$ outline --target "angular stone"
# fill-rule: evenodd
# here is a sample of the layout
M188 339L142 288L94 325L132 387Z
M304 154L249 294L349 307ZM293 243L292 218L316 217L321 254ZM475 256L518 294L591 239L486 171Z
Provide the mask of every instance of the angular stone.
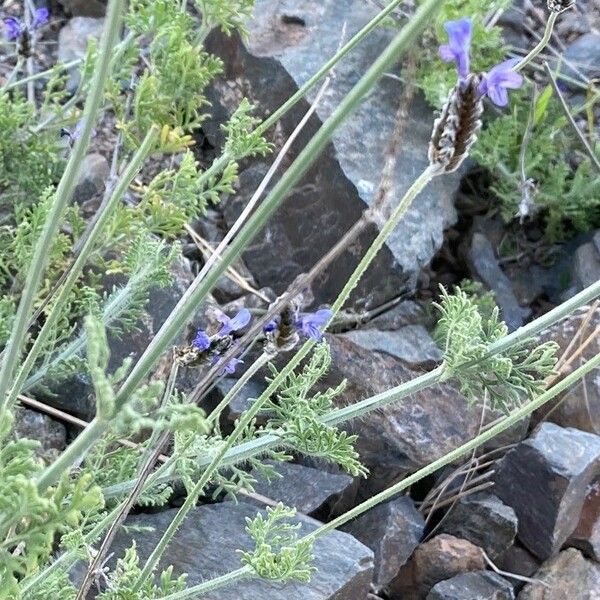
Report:
M342 527L342 530L349 533L373 550L375 554L375 568L373 582L376 590L380 590L391 582L398 574L399 570L407 561L419 543L423 535L425 522L421 513L417 511L411 498L407 496L401 496L390 501L380 504Z
M565 429L551 423L543 423L532 436L507 453L500 462L496 470L494 492L504 502L515 509L519 523L518 535L521 542L539 558L546 559L558 551L576 527L584 501L587 487L600 473L600 437L571 428Z
M513 542L517 533L518 521L514 510L505 504L495 495L484 493L478 493L461 498L452 509L443 522L440 531L468 540L482 548L493 561L500 559Z
M440 534L417 548L408 563L402 567L398 576L391 584L389 590L390 600L421 600L425 599L433 586L442 581L468 571L477 571L485 569L485 561L481 549L469 542L446 534Z
M500 309L502 318L511 332L523 324L525 318L530 314L530 310L522 308L518 303L510 281L500 267L496 258L493 246L487 237L481 233L475 232L473 236L469 254L469 261L474 272L481 281L494 292L495 299Z
M569 66L568 62L573 63L581 74L588 78L592 79L600 76L600 35L597 33L587 33L579 38L567 47L564 53L565 62L562 63L561 69L562 73L570 78L580 81L581 77L573 68ZM565 84L570 87L572 84L565 80Z
M570 548L562 552L545 563L533 577L544 583L528 583L518 595L518 600L597 600L600 596L600 565L587 560L583 556L578 550Z
M525 577L533 577L539 568L541 563L535 556L522 546L516 544L507 550L502 558L496 565L505 572ZM524 586L524 582L517 580L513 580L515 591L519 591Z
M50 462L55 459L66 446L67 432L64 424L52 418L45 414L22 407L16 407L15 414L14 432L17 439L28 439L37 440L41 445L38 451L39 455Z
M344 504L348 505L348 494L355 495L354 479L349 475L342 473L330 473L299 464L283 462L264 461L272 466L281 477L267 481L260 473L255 471L251 473L257 480L253 487L257 493L284 504L296 508L298 512L324 520L328 519L334 514L339 514Z
M442 360L442 352L432 339L426 329L421 325L407 325L395 331L381 331L374 329L361 329L348 332L342 335L366 350L374 350L392 355L399 359L410 368L419 369L432 369Z
M224 410L224 419L226 422L233 423L240 417L242 413L249 409L253 403L262 393L266 388L265 384L250 380L234 397ZM233 388L237 380L232 378L223 378L216 383L216 387L222 398ZM261 410L256 417L258 424L265 424L268 419L267 412Z
M222 588L202 596L203 600L285 600L293 598L305 600L358 600L367 596L373 570L373 552L348 534L337 531L333 531L316 540L314 547L314 565L317 569L308 584L294 582L283 584L257 579L249 579L240 584ZM159 565L159 571L173 564L175 573L188 573L187 584L191 586L241 567L238 549L247 550L253 548L253 542L245 531L246 517L254 518L259 511L255 506L244 503L225 502L219 504L199 506L189 514L184 527L180 528L165 553ZM153 514L142 514L129 517L126 524L153 527L154 531L140 531L134 533L139 555L144 561L155 547L162 534L178 509L172 509ZM116 556L121 556L132 540L129 535L121 533L112 548ZM319 523L311 519L299 517L297 522L301 523L300 536L317 529Z
M593 433L600 434L600 369L595 369L584 377L580 384L572 387L554 401L550 403L537 412L535 416L538 421L543 418L565 427L574 427L581 430ZM589 315L589 308L586 307L574 313L567 319L559 323L542 334L542 339L555 341L559 346L558 356L565 352ZM575 352L578 348L600 325L600 308L597 308L592 314L587 327L582 331L577 343L572 347L571 352ZM584 361L588 360L600 352L600 338L596 335L589 344L582 351L578 360ZM575 362L573 366L578 366L580 362Z
M600 279L600 231L596 231L592 240L583 244L576 249L574 260L574 278L578 289L582 289L596 282Z
M368 95L360 106L334 135L331 143L244 254L244 260L261 285L272 287L279 294L297 274L307 270L346 232L372 200L380 179L386 148L392 132L402 85L394 78L384 78ZM257 0L254 20L249 23L250 36L243 44L238 36L227 37L215 31L207 38L207 49L225 58L226 74L215 84L212 98L213 123L203 128L216 146L223 142L218 127L237 106L242 96L246 96L266 114L273 112L336 52L341 38L348 39L376 14L376 8L360 0ZM438 178L422 192L360 283L353 297L356 306L376 306L398 295L402 289L413 289L422 266L428 263L442 243L444 229L456 220L453 199L459 176ZM391 29L378 28L336 66L335 77L287 158L287 165L387 45L394 34ZM427 164L427 149L434 115L418 93L411 104L392 183L394 199L399 199ZM331 302L377 231L372 226L319 280L316 290L316 303ZM238 194L224 209L228 222L237 216L264 175L266 168L256 164L241 174ZM315 88L279 121L272 138L277 148L287 138L315 98Z
M358 435L356 446L363 462L370 470L369 481L361 483L361 490L368 495L380 490L403 477L407 472L418 469L474 437L480 425L480 412L477 408L469 406L465 398L452 386L444 384L430 387L385 407L367 414L345 425L349 431ZM331 347L332 365L329 372L318 385L319 389L337 386L344 378L348 382L341 401L346 406L415 378L419 373L410 370L394 357L374 351L368 351L342 336L329 335L327 339Z
M104 192L109 175L110 168L107 159L102 155L97 153L93 153L85 156L83 161L79 178L73 196L73 200L82 205L94 197Z
M366 322L362 327L364 329L375 329L389 331L394 331L408 325L412 325L423 324L427 321L427 317L423 308L420 304L410 300L404 300L396 305Z
M600 479L588 487L588 492L581 513L579 522L575 530L566 543L579 549L588 557L600 562Z
M59 62L66 63L75 60L84 58L86 54L88 43L90 38L100 38L104 24L104 18L95 18L84 16L76 16L68 21L68 23L60 30L58 42L58 50L57 57ZM75 67L69 70L69 79L67 83L67 90L75 92L80 79L79 67Z
M427 600L514 600L515 597L512 585L505 579L495 573L488 571L473 571L475 572L463 573L435 585L427 596Z

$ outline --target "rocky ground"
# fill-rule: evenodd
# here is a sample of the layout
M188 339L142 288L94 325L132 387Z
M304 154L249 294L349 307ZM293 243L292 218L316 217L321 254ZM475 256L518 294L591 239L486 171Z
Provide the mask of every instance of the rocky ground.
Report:
M259 580L206 596L212 600L246 600L296 598L311 600L510 600L592 600L600 597L600 374L594 373L549 408L461 464L457 464L319 540L315 548L317 572L310 584L271 585ZM440 281L450 286L468 276L494 291L506 323L513 330L600 277L600 232L589 232L559 246L545 248L534 225L518 232L524 250L515 260L498 259L498 247L508 230L486 197L478 193L482 174L467 170L453 177L441 178L420 197L354 294L351 310L337 333L328 335L334 365L323 386L349 380L343 403L347 404L405 381L438 364L442 356L430 336L431 320L427 305ZM303 458L276 467L284 477L280 482L259 481L254 495L240 497L242 502L199 505L168 551L163 561L189 573L190 585L239 564L235 549L247 546L243 519L270 502L282 501L297 508L303 527L309 530L472 438L482 426L482 404L470 407L454 386L441 384L350 425L359 436L358 449L371 475L360 481ZM295 276L305 271L342 235L370 203L381 176L382 157L393 128L401 84L390 75L371 93L354 118L337 133L328 149L235 267L251 286L268 298L282 291ZM227 72L212 89L213 117L198 137L198 159L208 163L222 142L218 127L245 94L266 114L278 107L336 50L342 36L350 37L374 12L365 0L257 0L256 17L246 41L213 33L207 40L208 49L226 59ZM382 30L374 32L338 69L318 108L285 161L290 161L383 48L393 32ZM144 329L130 339L112 343L115 364L128 354L139 355L204 261L193 240L187 239L173 288L155 293ZM568 57L584 68L588 77L600 77L600 2L588 0L558 27ZM399 197L424 166L433 113L418 93L413 97L392 184ZM599 351L600 308L593 305L544 334L560 344L562 374ZM82 54L84 36L100 32L103 1L62 0L67 16L58 23L57 57L67 60ZM194 227L210 245L219 242L263 177L269 162L253 161L243 166L237 195L225 201ZM38 412L21 411L19 432L39 438L50 455L63 448L75 425L60 423ZM91 202L104 189L110 145L100 132L77 193L79 203ZM361 256L352 248L315 285L315 304L330 303ZM90 419L89 383L83 377L47 401L77 418ZM148 553L173 515L171 509L153 514L139 513L130 518L131 524L153 526L155 531L135 534L141 556ZM213 297L222 306L265 307L265 302L230 279L221 280ZM315 95L284 116L271 140L280 148ZM253 380L227 412L229 424L260 393L265 383ZM506 16L507 34L522 40L526 33L519 18ZM233 385L230 379L217 386L216 401ZM124 534L113 549L118 553L129 543ZM360 240L363 249L376 233L373 229ZM498 417L486 410L483 426ZM191 388L196 375L185 374ZM539 256L553 255L550 264Z

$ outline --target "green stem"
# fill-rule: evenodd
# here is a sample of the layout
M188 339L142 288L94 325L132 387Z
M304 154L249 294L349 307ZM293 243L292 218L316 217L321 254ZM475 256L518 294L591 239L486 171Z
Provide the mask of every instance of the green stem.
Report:
M36 246L12 328L11 335L4 352L4 358L0 372L0 421L4 419L4 414L7 409L7 399L6 394L11 384L15 368L20 356L35 298L49 258L48 250L52 245L61 223L64 212L72 197L81 166L102 101L114 45L118 38L124 5L124 0L110 0L92 85L84 109L84 119L81 134L77 140L55 194L53 203Z
M121 410L138 386L149 373L153 366L195 314L198 308L226 270L255 237L292 189L300 180L324 149L337 129L358 106L364 97L384 74L411 45L433 16L441 7L439 0L426 0L408 24L400 31L308 143L221 257L220 261L202 281L192 283L140 358L117 394L115 401L117 411ZM85 440L79 443L79 438L63 454L56 462L60 462L60 470L53 464L46 469L41 480L48 485L55 483L70 459L74 460L102 434L107 426L94 419L80 436L85 436Z
M521 70L531 62L548 44L551 38L555 23L558 17L558 13L552 12L549 17L545 29L544 34L541 40L514 68L515 72Z
M58 70L67 70L73 67L77 66L83 62L83 59L76 59L69 62L63 63L59 63L53 67L47 70L36 73L7 84L3 89L9 90L36 80L51 76Z
M194 599L201 595L203 595L244 579L257 577L250 567L246 566L236 570L181 591L156 599L159 600L183 600Z
M431 371L386 391L346 407L335 410L323 417L323 422L329 425L336 425L390 404L440 382L444 368L439 367ZM485 358L502 352L513 346L524 343L583 306L587 305L600 295L600 280L580 292L564 303L491 345ZM266 435L258 439L243 443L235 447L225 455L222 466L237 464L283 444L281 438L275 435ZM102 490L106 497L111 497L125 492L134 485L135 481L128 481ZM264 393L265 397L272 397L284 379L278 375ZM295 366L305 357L304 349L313 347L308 341L292 360ZM210 462L207 458L198 463L198 469L206 468ZM287 370L287 364L280 374Z
M308 539L315 539L355 518L370 509L394 496L445 466L450 464L488 442L540 408L560 393L569 388L582 378L600 365L600 352L594 357L537 398L512 413L490 429L407 477L400 482L367 500L346 513L319 528L307 536Z
M396 484L374 496L333 520L323 525L298 541L313 541L357 517L381 503L391 498L445 466L453 463L502 433L541 407L563 391L569 388L582 378L600 365L600 352L587 363L576 370L560 382L531 402L509 415L499 423L493 427L426 466ZM216 589L214 586L222 587L238 579L245 569L240 569L188 589L162 598L159 600L183 600Z
M235 383L207 418L208 423L216 424L222 412L230 403L233 399L259 369L269 361L271 357L266 354L262 354L240 378Z
M196 504L199 497L214 474L220 467L223 458L237 440L246 430L267 400L261 396L240 418L232 433L228 436L225 442L212 458L210 463L192 489L188 493L185 501L165 531L152 553L147 560L141 573L133 589L137 592L146 580L150 577L168 545L190 511Z
M61 317L63 309L90 255L94 250L100 237L104 231L106 225L112 216L113 208L119 203L155 145L159 132L158 127L153 126L146 135L143 141L120 178L110 198L97 218L96 222L86 239L56 297L41 329L18 374L7 401L7 406L12 406L20 392L22 387L41 352L55 325Z

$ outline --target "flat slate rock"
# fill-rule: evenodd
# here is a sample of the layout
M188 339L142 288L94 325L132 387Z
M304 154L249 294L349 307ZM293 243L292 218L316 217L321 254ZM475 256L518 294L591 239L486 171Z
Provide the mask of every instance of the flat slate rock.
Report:
M281 477L277 477L268 482L260 473L254 471L251 473L257 480L253 487L257 493L276 501L295 508L301 513L322 518L327 518L334 514L339 514L341 505L349 493L355 495L355 482L352 476L342 473L331 473L299 464L283 462L264 461L272 466Z
M375 569L373 581L375 589L379 590L390 583L398 574L399 570L407 561L419 543L423 535L425 523L422 515L415 507L413 500L407 496L402 496L380 504L342 527L342 530L351 534L374 551L375 555Z
M515 597L512 585L505 579L495 573L488 571L474 571L476 572L463 573L447 580L441 582L435 585L427 596L427 600L514 600Z
M594 562L585 559L579 550L570 548L562 552L545 563L533 577L544 583L528 583L517 596L518 600L598 600L600 596L600 565Z
M310 584L295 583L279 584L257 579L250 579L230 587L226 587L202 596L202 600L357 600L366 598L372 577L373 567L373 552L347 533L334 531L318 539L314 546L314 566L319 570L312 575ZM163 569L172 564L176 573L188 572L187 584L191 586L239 568L241 564L237 549L247 550L252 548L253 543L245 531L246 517L253 518L258 512L255 506L244 503L225 502L218 504L201 506L193 509L169 546L158 568ZM135 532L133 536L136 542L138 553L143 561L155 547L162 534L175 515L176 508L153 514L143 514L129 517L126 524L155 528L150 532ZM120 533L113 547L116 556L122 556L125 550L131 543L131 536ZM309 533L319 526L313 519L298 518L302 525L301 534Z
M600 436L569 428L563 428L551 423L543 423L532 436L507 453L499 463L496 471L494 493L505 503L513 507L517 515L519 524L518 533L519 540L534 554L543 560L557 553L577 526L589 484L600 475Z
M493 561L500 559L506 551L513 543L517 532L518 522L515 511L509 506L503 503L497 496L487 493L478 493L461 498L451 510L442 523L440 531L466 539L481 547Z

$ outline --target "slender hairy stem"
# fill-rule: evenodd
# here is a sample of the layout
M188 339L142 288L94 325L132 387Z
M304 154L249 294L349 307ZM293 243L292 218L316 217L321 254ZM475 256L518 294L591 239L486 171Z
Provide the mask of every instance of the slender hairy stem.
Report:
M323 417L323 422L329 425L336 425L378 409L440 382L444 371L441 366L430 372L371 397L349 406L335 410ZM566 317L574 311L588 304L600 295L600 282L596 282L559 306L491 345L485 358L503 352L509 348L526 342ZM233 448L224 457L223 466L239 463L283 444L282 440L275 435L267 435L255 440L243 443ZM134 482L128 481L103 490L106 497L118 495L131 488ZM264 392L270 397L278 388L285 378L280 378L281 373L287 372L287 364ZM312 344L308 341L292 360L296 366L308 351L304 352L305 348L312 349ZM208 467L209 459L201 459L198 466L200 469Z
M89 564L75 600L84 600L90 588L98 568L102 565L111 545L119 530L141 493L144 486L154 467L157 458L155 450L155 444L159 436L159 428L156 426L148 442L147 447L141 462L136 485L130 493L112 522L98 551ZM161 407L166 406L173 394L178 372L178 363L174 362L162 398Z
M198 595L202 595L232 584L241 580L256 577L253 570L250 567L246 566L236 570L181 591L170 594L159 599L160 600L192 600L198 597Z
M222 411L226 408L239 392L259 369L267 363L271 359L270 355L263 353L239 379L235 383L211 413L208 417L208 423L217 424Z
M121 0L111 0L108 6L106 19L91 89L84 108L84 119L81 134L77 140L56 191L53 203L35 248L33 256L12 328L11 335L6 347L0 373L0 422L7 408L7 399L6 394L11 384L15 367L19 359L34 301L49 258L48 248L52 245L65 210L72 197L81 166L102 101L114 45L119 35L122 15L125 2Z
M590 360L534 400L526 404L506 417L495 426L421 469L394 485L357 506L339 517L324 525L307 536L310 539L315 539L323 534L344 524L377 505L411 486L445 466L452 463L478 447L483 445L531 414L563 391L569 388L600 365L600 352Z
M18 374L7 401L8 407L14 403L43 348L53 329L62 314L62 310L90 255L93 251L104 230L105 226L112 215L112 209L117 205L140 170L144 162L154 147L159 133L158 127L152 126L118 182L109 200L98 215L94 226L87 237L76 259L69 269L68 274L61 286L41 329Z
M83 59L76 59L69 62L63 63L59 63L51 68L11 82L5 85L4 89L8 90L28 83L31 81L35 81L53 75L58 70L67 70L79 65L83 62Z
M549 17L546 25L543 37L540 41L514 68L515 72L521 70L531 62L548 44L551 38L555 23L558 17L558 13L552 12Z
M600 352L587 363L579 368L553 387L505 418L493 428L481 434L382 492L374 496L333 520L323 525L306 536L299 541L314 540L341 526L381 503L389 499L443 467L450 464L499 435L573 385L587 374L600 365ZM187 598L195 598L204 593L217 589L212 585L220 587L227 585L241 576L245 569L240 569L180 592L163 597L158 600L183 600Z
M190 511L195 505L202 492L220 466L225 455L233 446L237 440L246 430L268 399L263 395L242 415L232 433L228 436L223 445L212 458L210 463L192 489L188 493L185 501L167 528L146 562L134 587L137 592L143 584L152 574L168 545Z
M138 361L116 395L115 402L117 410L122 409L140 383L148 374L161 355L173 342L192 317L227 268L251 242L285 198L292 187L298 183L329 142L333 134L358 106L364 97L384 74L411 45L433 16L441 7L439 0L426 0L411 20L396 36L344 99L302 151L222 256L221 260L201 283L192 283ZM55 482L63 471L86 451L95 442L107 426L95 419L73 444L51 465L45 470L39 482L49 486Z

